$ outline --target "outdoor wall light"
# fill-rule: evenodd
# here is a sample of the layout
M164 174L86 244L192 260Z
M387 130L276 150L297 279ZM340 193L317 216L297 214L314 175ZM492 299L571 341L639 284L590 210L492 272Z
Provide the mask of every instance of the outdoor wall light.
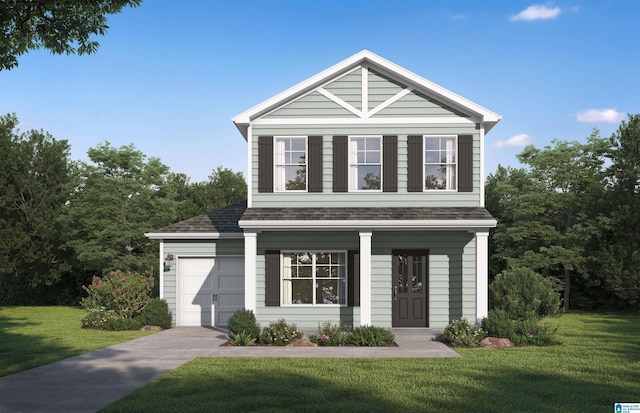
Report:
M164 271L166 272L171 270L171 265L174 259L174 258L173 254L167 254L164 261Z

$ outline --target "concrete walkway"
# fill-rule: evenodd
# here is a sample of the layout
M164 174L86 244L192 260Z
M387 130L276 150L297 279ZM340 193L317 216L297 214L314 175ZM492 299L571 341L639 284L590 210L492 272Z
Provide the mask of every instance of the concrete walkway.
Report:
M195 328L175 328L92 352L8 376L0 378L0 413L27 413L42 412L53 413L94 412L116 401L160 376L199 356L218 357L337 357L361 358L378 357L461 357L458 353L439 342L427 341L406 341L396 340L398 347L371 348L353 347L234 347L220 346L225 340L225 333L211 329Z

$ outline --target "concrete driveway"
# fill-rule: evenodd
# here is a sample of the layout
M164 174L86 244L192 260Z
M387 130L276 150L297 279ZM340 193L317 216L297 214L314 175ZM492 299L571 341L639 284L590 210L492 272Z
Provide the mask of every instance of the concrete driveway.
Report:
M461 357L458 353L439 342L427 341L402 341L397 339L398 347L371 348L353 347L234 347L220 346L225 340L225 333L211 329L194 327L190 328L175 328L92 352L8 376L0 378L0 413L35 412L59 413L94 412L116 401L160 376L199 356L224 357L360 357Z

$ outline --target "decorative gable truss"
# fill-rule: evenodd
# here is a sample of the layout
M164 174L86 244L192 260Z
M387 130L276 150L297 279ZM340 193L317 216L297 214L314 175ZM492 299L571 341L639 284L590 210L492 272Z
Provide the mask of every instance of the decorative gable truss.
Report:
M354 122L375 123L394 123L401 119L403 123L411 122L411 118L429 118L430 122L441 120L450 123L457 123L456 117L472 123L469 115L440 102L413 88L375 71L367 65L363 64L294 100L266 114L260 119L255 119L254 124L293 123L317 123L319 118L323 118L328 122L335 123Z

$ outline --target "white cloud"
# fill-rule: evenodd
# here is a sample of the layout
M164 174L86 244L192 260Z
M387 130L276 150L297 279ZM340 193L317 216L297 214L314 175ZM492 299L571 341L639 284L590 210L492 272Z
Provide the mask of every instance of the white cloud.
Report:
M621 121L625 117L622 113L617 111L615 108L607 108L605 109L592 109L586 110L577 114L576 120L580 122L599 122L616 123Z
M527 145L532 142L532 138L527 134L518 134L508 139L500 141L494 142L491 146L496 148L511 147L522 147Z
M560 7L555 7L551 8L544 5L532 5L527 8L519 13L510 17L512 21L525 20L529 21L536 20L543 20L556 18L562 11Z

